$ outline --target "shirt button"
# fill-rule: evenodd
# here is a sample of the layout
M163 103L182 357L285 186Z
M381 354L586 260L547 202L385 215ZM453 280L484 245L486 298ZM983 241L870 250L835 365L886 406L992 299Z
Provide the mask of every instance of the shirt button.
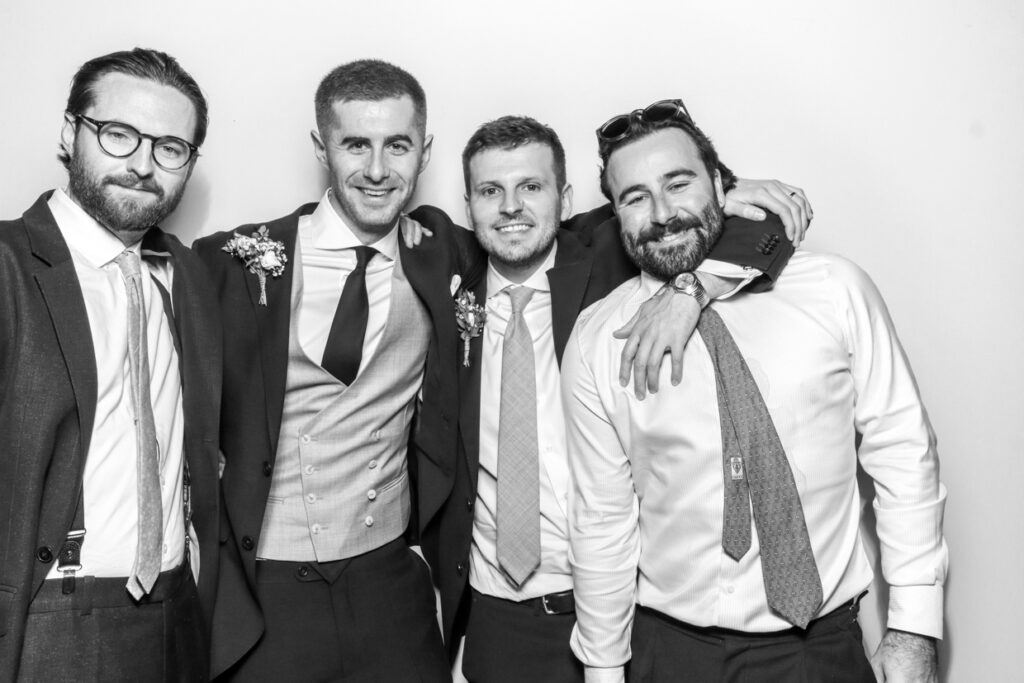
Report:
M167 554L169 549L167 543L163 544L162 549L163 554L165 555Z
M314 466L310 465L306 465L304 469L304 473L308 475L310 475L314 474L315 470Z
M317 500L316 495L311 493L306 496L306 498L309 503L313 503Z
M317 523L316 523L311 526L311 531L315 534L319 534L321 530L321 526Z
M369 469L375 469L377 466L377 461L375 460L371 460L368 465Z
M311 438L308 434L304 434L301 438L301 442L306 444L310 443L311 439Z
M367 492L367 496L370 501L375 500L377 496L377 492L373 489L371 489Z
M727 585L725 589L728 594L733 594L735 591L735 587L732 585Z
M372 527L374 523L374 520L372 516L367 516L364 522L367 527Z

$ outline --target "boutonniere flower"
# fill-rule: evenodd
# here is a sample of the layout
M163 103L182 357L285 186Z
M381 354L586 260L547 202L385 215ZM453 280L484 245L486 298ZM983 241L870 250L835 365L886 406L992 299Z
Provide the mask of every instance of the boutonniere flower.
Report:
M470 340L482 333L486 317L484 306L475 303L475 294L462 289L455 297L457 323L464 346L463 366L469 367Z
M225 244L222 250L240 259L247 270L257 276L260 287L260 294L259 305L267 306L266 289L266 281L268 276L276 278L283 274L287 258L283 243L269 238L266 225L263 225L250 236L245 236L234 233L234 237Z

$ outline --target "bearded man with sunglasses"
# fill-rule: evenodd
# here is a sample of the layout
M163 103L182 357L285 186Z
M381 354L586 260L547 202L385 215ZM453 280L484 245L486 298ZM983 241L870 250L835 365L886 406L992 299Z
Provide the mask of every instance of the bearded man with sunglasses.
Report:
M137 49L96 58L82 66L73 79L60 140L60 158L70 174L67 187L43 194L20 218L0 225L0 681L206 680L209 669L208 627L218 572L218 451L221 357L221 330L205 269L191 252L156 226L179 204L207 128L207 104L196 82L171 56L152 50Z
M703 307L698 332L683 352L684 378L641 403L614 380L621 345L610 334L655 292L686 279L722 233L723 180L715 147L684 112L637 112L613 119L598 130L604 194L611 200L629 256L643 272L581 315L562 359L562 383L572 488L569 498L570 551L578 618L571 646L585 666L586 681L851 681L937 681L935 640L942 635L943 586L948 555L941 531L946 491L939 479L935 440L910 369L880 294L859 267L837 256L797 251L771 291L756 296L743 292ZM857 619L858 601L872 581L872 569L861 541L857 464L876 481L874 506L884 578L889 587L887 630L872 662L866 658Z

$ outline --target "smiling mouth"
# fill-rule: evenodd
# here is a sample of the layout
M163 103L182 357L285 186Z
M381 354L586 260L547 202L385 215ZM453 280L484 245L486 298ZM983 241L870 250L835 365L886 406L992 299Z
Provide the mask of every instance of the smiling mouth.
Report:
M379 199L388 196L393 190L393 188L382 188L378 189L374 188L358 188L361 193L366 197L373 199Z
M507 234L524 232L533 227L532 224L521 222L511 223L502 225L494 226L494 230L498 232Z

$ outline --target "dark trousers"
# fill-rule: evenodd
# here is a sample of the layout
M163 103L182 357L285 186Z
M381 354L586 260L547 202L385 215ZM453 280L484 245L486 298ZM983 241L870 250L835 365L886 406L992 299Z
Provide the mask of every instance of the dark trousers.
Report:
M682 623L654 610L638 606L632 633L632 660L627 669L627 680L634 683L712 683L716 682L753 683L803 682L812 683L876 683L863 647L861 630L857 621L857 607L854 602L812 622L805 632L794 629L773 634L750 634L726 629L697 627Z
M152 592L136 604L126 589L127 578L78 577L74 593L63 595L60 579L46 581L29 608L18 680L57 683L135 681L206 681L209 675L209 643L191 570L184 564L179 568L160 574Z
M472 683L574 683L583 681L583 668L572 652L569 641L576 618L574 613L549 615L535 602L523 604L484 595L474 590L468 619L463 658L463 674Z
M435 598L427 566L400 538L387 545L354 558L325 563L309 562L257 561L257 594L265 623L265 633L254 649L226 677L238 681L299 681L450 682L451 676L436 617Z

